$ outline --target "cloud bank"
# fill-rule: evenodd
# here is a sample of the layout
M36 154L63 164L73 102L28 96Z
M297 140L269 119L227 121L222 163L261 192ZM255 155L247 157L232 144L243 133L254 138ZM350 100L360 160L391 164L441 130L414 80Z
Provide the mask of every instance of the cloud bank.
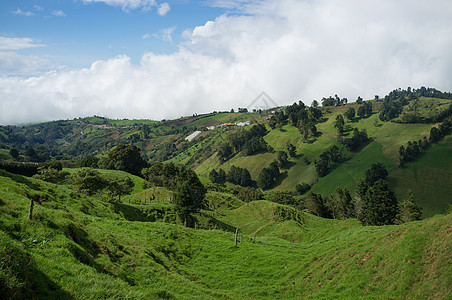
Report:
M371 98L376 94L382 96L396 88L428 86L447 91L452 91L452 56L450 52L452 45L452 2L435 0L429 2L378 0L350 1L344 0L302 1L281 0L277 1L215 1L211 5L222 5L245 13L224 15L183 33L185 41L175 53L164 55L144 53L139 64L133 64L127 55L95 62L88 68L77 70L58 70L30 77L0 76L0 124L14 124L26 122L71 118L96 114L114 118L175 118L186 115L248 106L263 90L279 104L289 104L302 99L308 105L315 99L335 94L353 101L358 97ZM110 2L142 3L144 1L129 1L111 0Z

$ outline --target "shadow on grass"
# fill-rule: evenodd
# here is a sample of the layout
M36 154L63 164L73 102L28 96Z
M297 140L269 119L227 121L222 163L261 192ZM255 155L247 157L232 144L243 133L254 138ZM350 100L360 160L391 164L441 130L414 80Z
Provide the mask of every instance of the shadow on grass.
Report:
M21 175L18 175L1 170L0 171L0 176L6 177L9 178L18 183L23 184L34 190L40 191L40 186L36 184L33 183L25 177Z
M290 161L281 169L286 170L288 170L292 168L292 167L296 165L296 163L292 161Z
M282 183L288 176L288 172L286 171L281 173L280 174L276 179L274 187L276 187L282 184Z
M200 224L199 220L196 218L194 218L195 222L197 222L198 226L198 229L218 229L229 232L235 232L236 228L236 227L232 226L213 217L207 214L200 212L200 214L199 215L206 219L206 221Z
M120 213L126 220L131 221L135 221L150 222L155 221L155 219L149 218L139 209L135 207L129 205L116 202L111 203L113 204L116 213Z
M5 245L7 250L3 251L0 255L2 258L2 268L6 273L8 280L0 279L0 293L3 299L75 299L73 296L61 288L58 284L53 281L43 272L38 268L32 256L28 254L23 250L12 243L5 241L9 245Z

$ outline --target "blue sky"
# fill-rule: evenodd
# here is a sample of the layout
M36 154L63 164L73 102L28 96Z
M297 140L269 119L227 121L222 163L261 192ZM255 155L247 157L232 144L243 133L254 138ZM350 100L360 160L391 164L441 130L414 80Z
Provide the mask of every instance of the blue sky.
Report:
M335 94L353 101L359 96L369 100L376 94L383 96L395 88L430 86L445 91L452 91L452 0L415 1L405 0L174 0L1 0L0 5L0 125L78 118L95 114L113 118L135 118L164 119L247 106L264 91L277 103L282 105L301 100L307 104Z
M138 62L144 52L164 53L170 53L177 50L177 46L181 41L183 31L191 29L208 21L225 12L223 8L211 7L201 1L180 0L167 2L161 1L149 7L143 4L136 7L109 4L105 2L90 2L72 0L62 1L56 0L16 1L7 0L0 3L0 36L15 38L28 37L44 47L20 49L22 54L37 54L46 56L54 62L74 68L89 66L94 60L105 59L121 54L128 54L134 62Z

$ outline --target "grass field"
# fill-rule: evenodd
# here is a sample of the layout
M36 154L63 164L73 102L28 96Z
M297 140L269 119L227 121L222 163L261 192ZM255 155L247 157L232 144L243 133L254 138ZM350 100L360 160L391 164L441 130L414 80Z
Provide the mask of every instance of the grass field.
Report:
M335 192L335 191L338 186L347 188L352 195L359 181L365 178L365 172L369 169L371 164L381 162L388 170L392 170L395 166L395 164L383 154L381 145L377 142L373 142L350 159L336 166L333 171L326 176L322 178L313 186L312 190L317 193L319 193L326 197Z
M426 298L447 299L451 292L451 242L450 227L452 214L397 226L361 227L356 220L341 221L321 219L289 208L265 201L241 204L232 199L221 201L233 201L238 208L205 211L206 214L217 215L219 219L239 229L238 245L234 247L234 233L220 230L196 230L169 223L157 222L132 221L125 218L114 204L87 197L66 187L0 172L0 254L2 266L0 270L0 290L3 297L79 299L144 299L292 299L313 297L318 299L345 298L376 298L387 299ZM25 195L30 193L48 194L51 200L36 206L33 221L27 220L29 201ZM122 203L131 210L144 209L152 205L130 205ZM159 206L170 207L168 203Z
M423 209L423 213L425 217L429 217L437 213L444 213L451 203L452 181L452 136L448 136L441 142L430 147L429 149L413 162L406 163L403 167L397 169L391 173L388 179L390 183L390 187L394 190L400 200L411 190L416 195L415 200Z

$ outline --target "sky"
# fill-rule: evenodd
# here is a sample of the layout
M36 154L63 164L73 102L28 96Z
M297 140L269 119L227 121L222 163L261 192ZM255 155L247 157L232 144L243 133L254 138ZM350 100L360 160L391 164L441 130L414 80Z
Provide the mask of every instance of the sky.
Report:
M171 119L195 114L249 107L263 91L279 106L301 101L308 105L313 101L335 94L352 102L359 96L370 100L376 95L383 96L397 88L433 87L443 91L452 91L452 0L421 0L214 0L1 0L0 5L0 125L13 125L98 115L118 119Z

